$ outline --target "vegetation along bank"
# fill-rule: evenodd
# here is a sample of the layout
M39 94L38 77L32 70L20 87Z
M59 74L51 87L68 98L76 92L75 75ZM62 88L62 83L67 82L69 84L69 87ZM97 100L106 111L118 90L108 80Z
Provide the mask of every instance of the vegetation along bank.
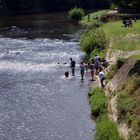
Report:
M135 15L119 14L115 11L105 10L101 10L87 15L81 20L81 23L87 26L85 33L81 36L80 43L81 50L85 51L87 60L89 61L93 58L95 54L98 54L101 58L106 57L109 63L109 67L105 69L107 75L106 82L107 84L104 90L97 87L93 88L93 87L89 89L88 98L89 96L89 103L91 108L91 112L93 117L96 121L96 130L94 140L121 140L125 139L134 140L140 140L140 111L139 107L140 89L139 90L140 84L140 31L140 21L137 19L136 21ZM132 22L132 27L130 26L125 27L122 21L124 18L129 20L129 16L133 17ZM110 13L114 15L112 19L108 16ZM119 78L121 81L117 82ZM109 19L105 18L109 17Z

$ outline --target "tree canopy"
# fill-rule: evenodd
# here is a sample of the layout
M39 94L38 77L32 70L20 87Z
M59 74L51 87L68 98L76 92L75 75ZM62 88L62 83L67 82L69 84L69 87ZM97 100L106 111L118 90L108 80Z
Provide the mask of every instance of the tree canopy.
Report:
M136 8L140 8L140 0L112 0L113 3L118 5L122 7L123 8L132 8L132 9Z
M10 12L13 13L19 13L29 11L41 10L50 11L67 10L67 11L76 6L76 7L80 7L86 9L93 9L104 8L108 8L109 6L109 0L1 0L5 5Z
M5 7L5 9L9 12L7 13L14 14L23 13L27 12L28 13L38 11L67 11L74 7L80 7L86 9L96 9L105 8L109 8L112 3L116 5L118 5L123 8L128 8L135 9L135 8L139 9L140 7L140 0L0 0L0 7Z

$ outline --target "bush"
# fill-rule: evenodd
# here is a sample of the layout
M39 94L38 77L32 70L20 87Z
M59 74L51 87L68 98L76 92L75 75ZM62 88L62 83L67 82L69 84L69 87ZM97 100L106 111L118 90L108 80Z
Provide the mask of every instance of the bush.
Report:
M68 13L71 19L73 20L77 20L78 21L82 19L82 18L85 14L84 10L82 8L78 8L76 7L72 9L71 9Z
M90 53L90 60L94 60L93 59L95 56L96 55L98 54L102 60L102 58L105 58L105 50L100 51L95 49Z
M116 124L110 120L109 119L107 115L108 114L104 114L100 116L97 120L96 127L96 131L94 140L123 140L120 136L118 131L117 128Z
M89 25L87 30L95 29L100 27L104 24L99 20L93 20Z
M101 114L105 112L107 112L107 97L105 95L104 91L98 87L94 89L91 89L88 94L90 98L89 97L89 102L91 107L91 111L93 116L97 117Z
M106 42L105 34L102 29L98 28L100 29L92 30L88 30L81 36L80 41L80 46L81 50L87 53L88 54L90 54L94 49L103 50L105 48Z

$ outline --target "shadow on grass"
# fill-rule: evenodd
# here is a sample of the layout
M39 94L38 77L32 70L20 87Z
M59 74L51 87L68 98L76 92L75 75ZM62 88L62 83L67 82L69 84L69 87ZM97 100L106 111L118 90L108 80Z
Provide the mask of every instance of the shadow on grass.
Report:
M137 61L134 66L129 72L129 76L134 75L132 74L136 74L140 75L140 60L137 60Z

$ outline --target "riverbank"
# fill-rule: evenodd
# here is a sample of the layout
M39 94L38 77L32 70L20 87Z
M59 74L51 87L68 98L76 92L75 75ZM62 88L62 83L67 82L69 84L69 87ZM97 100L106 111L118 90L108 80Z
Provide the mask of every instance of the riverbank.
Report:
M140 129L138 125L139 119L136 119L136 110L138 111L139 106L138 108L137 106L138 102L134 99L136 98L140 99L138 94L139 88L135 88L135 85L130 81L135 81L136 85L139 85L139 81L136 77L137 72L136 72L131 75L127 74L127 76L123 79L126 84L121 85L121 88L117 89L116 89L115 93L112 89L107 89L107 87L104 91L95 88L90 91L89 92L89 101L91 109L92 114L96 120L96 125L95 140L97 139L112 140L129 139L134 140L139 139L139 135L138 132ZM107 42L105 50L106 52L106 58L110 64L106 71L108 73L107 76L108 79L105 81L111 81L119 69L123 69L120 71L125 71L125 68L122 68L123 64L127 63L127 60L124 61L123 59L126 59L131 56L135 59L139 60L140 56L140 54L138 50L140 49L140 41L139 43L140 29L138 28L140 24L138 19L135 23L133 20L133 27L123 27L122 22L122 21L118 20L120 21L116 21L105 23L104 23L98 28L102 28L102 29L105 33L106 38ZM85 17L82 22L82 24L88 25L89 28L93 23L91 22L98 22L92 18L93 21L89 20L89 23L87 17ZM101 109L102 110L106 110L106 117L102 117ZM132 70L132 69L136 70L135 65L131 68L127 68L128 72ZM106 123L103 118L110 121L112 125L111 126L109 122ZM105 97L100 96L100 92L104 93ZM107 109L104 103L105 98L107 103ZM135 111L131 111L133 107L135 107ZM103 14L102 12L106 13L106 11L97 12ZM105 131L106 129L111 132L109 133ZM97 15L97 13L94 13L90 15ZM92 53L95 51L97 53L93 48ZM114 133L115 137L112 136ZM99 53L100 55L100 49L99 51L98 55ZM132 89L136 89L137 90L132 90ZM138 64L138 60L136 64ZM119 61L117 60L120 59ZM112 73L111 75L109 74ZM129 80L132 79L134 80Z

